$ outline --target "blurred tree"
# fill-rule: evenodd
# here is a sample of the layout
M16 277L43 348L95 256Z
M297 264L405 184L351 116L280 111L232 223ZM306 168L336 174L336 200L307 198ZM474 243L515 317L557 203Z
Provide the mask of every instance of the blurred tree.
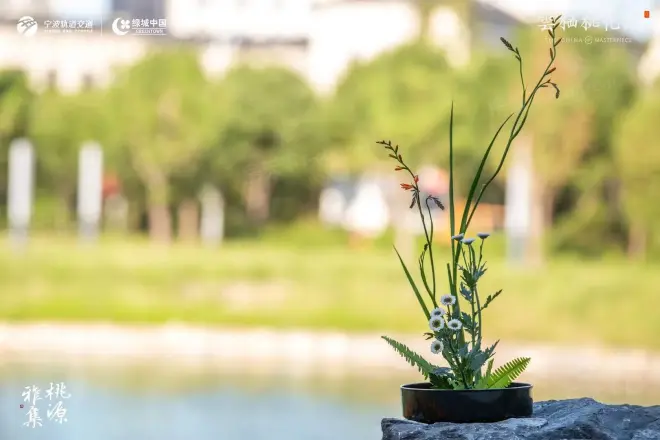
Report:
M35 146L38 172L37 177L41 187L46 187L58 200L54 227L65 230L69 224L72 205L76 191L78 170L78 155L81 145L87 141L96 141L103 142L106 125L104 121L101 92L89 91L73 95L63 95L55 90L48 90L37 97L29 117L29 135Z
M659 237L657 231L660 226L660 204L656 201L660 192L660 127L657 122L660 114L660 80L656 80L654 86L640 94L634 104L623 116L617 130L614 144L617 170L621 185L622 205L628 232L628 253L631 258L645 258L649 242Z
M213 167L217 173L232 177L243 197L246 213L252 226L259 226L269 218L273 185L276 180L291 178L318 178L318 157L327 142L324 133L317 100L313 92L301 78L291 71L276 67L256 68L242 66L231 70L219 85L215 111L220 121L216 126L217 139L215 148L211 151Z
M4 143L9 140L26 135L28 116L30 106L33 95L24 72L20 71L9 70L0 72L0 113L0 138Z
M623 232L622 217L619 211L617 173L613 148L613 128L623 113L632 103L637 85L635 60L627 45L599 43L595 44L571 44L584 67L581 82L572 89L584 98L584 106L592 109L588 148L584 152L576 170L572 174L555 205L563 210L562 215L555 218L559 221L553 237L553 246L557 249L569 249L600 256L605 250L621 250L625 237ZM612 36L603 30L577 28L571 33L566 32L566 37L583 38L588 34L594 39ZM584 128L577 126L570 131L575 139ZM564 86L561 94L574 93ZM562 61L557 73L565 66Z
M329 127L334 148L326 158L330 169L340 172L357 172L383 159L381 150L375 144L375 140L390 139L401 146L409 159L418 163L425 160L446 162L446 149L439 148L440 143L446 143L449 124L449 111L453 95L464 91L454 89L454 77L441 50L422 42L399 47L381 55L371 62L353 64L337 88L334 100L330 108ZM457 112L465 106L457 106ZM462 119L457 117L455 122L459 123Z
M211 127L211 103L207 84L195 53L187 48L179 47L153 52L121 74L110 92L110 107L113 111L112 122L115 143L135 171L146 191L150 236L154 241L168 242L171 237L172 222L169 208L171 187L170 180L174 173L195 162L208 146Z
M7 186L7 169L8 147L11 140L17 138L26 136L29 110L32 102L33 94L29 87L27 78L23 72L19 71L11 70L0 72L0 200L4 200Z

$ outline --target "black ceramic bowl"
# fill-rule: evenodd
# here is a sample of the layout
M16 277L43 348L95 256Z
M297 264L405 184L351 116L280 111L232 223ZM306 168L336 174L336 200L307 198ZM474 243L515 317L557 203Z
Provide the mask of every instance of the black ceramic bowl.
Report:
M447 422L462 423L495 422L511 418L530 417L533 412L532 385L524 383L513 382L509 387L500 389L470 390L442 390L432 389L430 383L420 383L404 385L401 388L402 393L403 415L406 419L426 423Z

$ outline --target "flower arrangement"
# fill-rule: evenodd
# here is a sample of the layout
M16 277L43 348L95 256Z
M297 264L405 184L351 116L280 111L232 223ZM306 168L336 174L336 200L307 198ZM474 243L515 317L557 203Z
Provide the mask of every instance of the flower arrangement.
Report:
M483 325L482 317L485 309L501 294L502 289L488 296L482 301L479 282L488 269L482 252L489 233L478 233L476 238L469 238L465 235L485 191L501 170L512 143L524 126L536 94L541 88L552 87L555 91L555 98L559 97L560 89L549 77L555 70L554 64L560 39L555 38L560 16L552 19L550 60L540 79L528 95L523 76L522 57L518 49L501 37L502 42L518 61L522 88L522 105L511 128L505 149L493 174L478 188L488 158L494 143L504 126L515 113L510 114L497 130L485 152L472 182L458 228L455 222L454 195L453 103L450 118L449 146L450 181L449 186L449 219L451 231L452 262L446 265L450 293L437 297L436 273L438 269L434 260L433 247L434 226L430 208L432 202L444 211L444 205L438 198L430 195L422 200L418 184L419 178L408 166L399 152L399 147L388 141L378 141L397 163L396 171L409 173L412 183L402 183L401 188L412 193L411 209L417 207L423 227L425 242L418 261L419 270L423 291L417 285L396 248L396 252L407 279L428 322L430 332L425 333L427 340L431 340L430 349L433 354L442 355L449 367L438 367L403 344L387 337L383 337L398 353L419 370L434 389L464 390L475 389L506 388L523 372L530 362L530 358L516 358L493 371L494 354L498 342L486 348L482 347ZM421 296L424 290L429 299ZM430 275L427 270L427 263L430 267ZM432 308L426 304L430 300ZM468 308L463 312L462 305Z

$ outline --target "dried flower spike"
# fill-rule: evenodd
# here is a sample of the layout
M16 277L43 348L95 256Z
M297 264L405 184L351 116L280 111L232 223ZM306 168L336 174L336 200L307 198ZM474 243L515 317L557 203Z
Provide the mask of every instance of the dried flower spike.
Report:
M514 48L512 46L507 40L502 37L500 37L500 39L502 42L510 51L515 52Z

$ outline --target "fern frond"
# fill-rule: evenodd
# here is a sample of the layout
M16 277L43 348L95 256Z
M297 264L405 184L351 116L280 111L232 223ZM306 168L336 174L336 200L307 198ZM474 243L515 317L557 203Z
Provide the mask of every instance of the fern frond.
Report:
M491 375L488 381L487 388L506 388L518 377L519 377L529 364L531 360L530 358L517 358L500 367Z
M411 350L410 348L405 345L386 336L381 336L385 341L394 348L395 351L400 355L411 365L417 368L427 381L432 373L439 368L439 367L432 364L427 361L420 355Z

